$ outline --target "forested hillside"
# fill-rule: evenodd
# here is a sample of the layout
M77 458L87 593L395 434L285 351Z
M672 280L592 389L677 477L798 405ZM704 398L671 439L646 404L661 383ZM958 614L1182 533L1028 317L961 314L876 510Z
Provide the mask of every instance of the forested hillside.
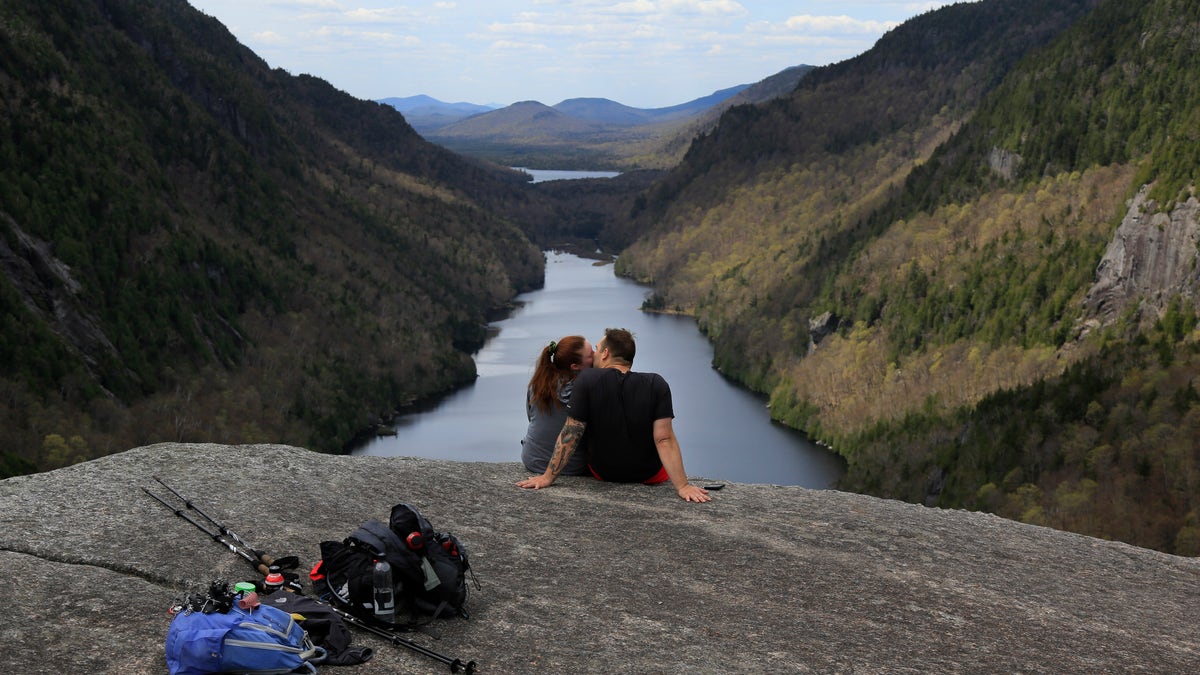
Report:
M353 99L318 79L271 69L216 22L180 0L0 0L0 392L1 476L164 440L290 443L337 451L380 412L474 378L469 351L481 341L487 312L541 281L543 259L512 217L542 212L517 174L462 159L424 141L388 106Z
M1200 353L1196 315L1200 286L1196 188L1200 151L1200 5L1197 1L986 0L955 5L917 17L887 34L867 54L810 73L790 97L771 104L734 108L641 203L633 225L649 232L619 259L620 271L656 285L658 306L694 313L715 345L717 367L770 397L773 416L827 442L849 460L844 488L948 507L971 508L1185 554L1200 554Z

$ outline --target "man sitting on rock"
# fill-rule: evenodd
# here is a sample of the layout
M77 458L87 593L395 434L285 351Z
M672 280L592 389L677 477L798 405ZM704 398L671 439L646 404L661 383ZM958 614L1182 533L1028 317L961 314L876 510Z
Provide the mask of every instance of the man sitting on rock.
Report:
M688 482L678 441L672 428L673 410L670 388L665 380L656 373L633 372L631 368L636 349L632 334L627 330L609 328L596 346L594 368L582 371L576 378L568 409L568 417L556 441L554 453L544 473L516 483L523 488L539 489L551 485L581 443L585 444L590 472L599 480L656 484L670 480L681 498L690 502L708 502L711 498L707 491Z

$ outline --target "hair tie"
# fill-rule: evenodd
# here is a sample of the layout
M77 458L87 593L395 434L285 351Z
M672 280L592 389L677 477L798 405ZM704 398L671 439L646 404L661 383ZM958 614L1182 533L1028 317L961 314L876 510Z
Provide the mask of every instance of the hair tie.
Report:
M551 363L553 363L557 348L558 345L556 341L551 340L547 348L549 356Z

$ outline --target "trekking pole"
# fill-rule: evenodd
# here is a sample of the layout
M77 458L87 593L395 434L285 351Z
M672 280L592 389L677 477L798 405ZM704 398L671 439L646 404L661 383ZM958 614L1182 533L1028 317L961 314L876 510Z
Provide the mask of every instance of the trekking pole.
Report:
M160 496L143 487L142 490L158 501L175 514L205 533L215 541L223 545L233 552L246 560L258 571L264 575L269 574L270 569L260 556L253 555L229 540L221 533L213 530L189 516L186 512L174 506Z
M152 477L182 501L189 510L193 510L217 528L220 533L231 538L247 550L253 553L257 559L267 566L285 569L294 569L299 563L297 556L288 556L278 559L265 555L262 551L251 545L234 532L201 509L190 499L181 494L157 476Z
M386 639L396 646L402 646L434 659L449 666L451 673L463 672L467 675L475 673L476 664L474 660L469 661L465 664L459 659L446 656L398 635L392 630L375 626L329 603L329 608L352 626L365 630Z

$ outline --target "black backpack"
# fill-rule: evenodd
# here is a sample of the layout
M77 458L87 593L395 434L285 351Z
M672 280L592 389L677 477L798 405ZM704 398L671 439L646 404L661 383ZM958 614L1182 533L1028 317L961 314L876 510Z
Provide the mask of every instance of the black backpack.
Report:
M320 544L321 558L310 574L316 592L323 598L364 619L373 620L373 571L376 560L386 560L391 567L397 611L407 609L412 615L429 615L435 618L450 616L469 617L465 607L468 594L467 574L470 570L466 548L453 535L435 531L427 520L412 506L402 503L393 506L387 526L376 519L365 522L343 541L325 541Z
M298 619L300 625L308 634L313 643L326 651L326 657L319 663L323 665L355 665L372 659L373 651L368 647L351 645L352 635L343 618L328 604L297 593L281 589L260 597L261 604L279 609Z

